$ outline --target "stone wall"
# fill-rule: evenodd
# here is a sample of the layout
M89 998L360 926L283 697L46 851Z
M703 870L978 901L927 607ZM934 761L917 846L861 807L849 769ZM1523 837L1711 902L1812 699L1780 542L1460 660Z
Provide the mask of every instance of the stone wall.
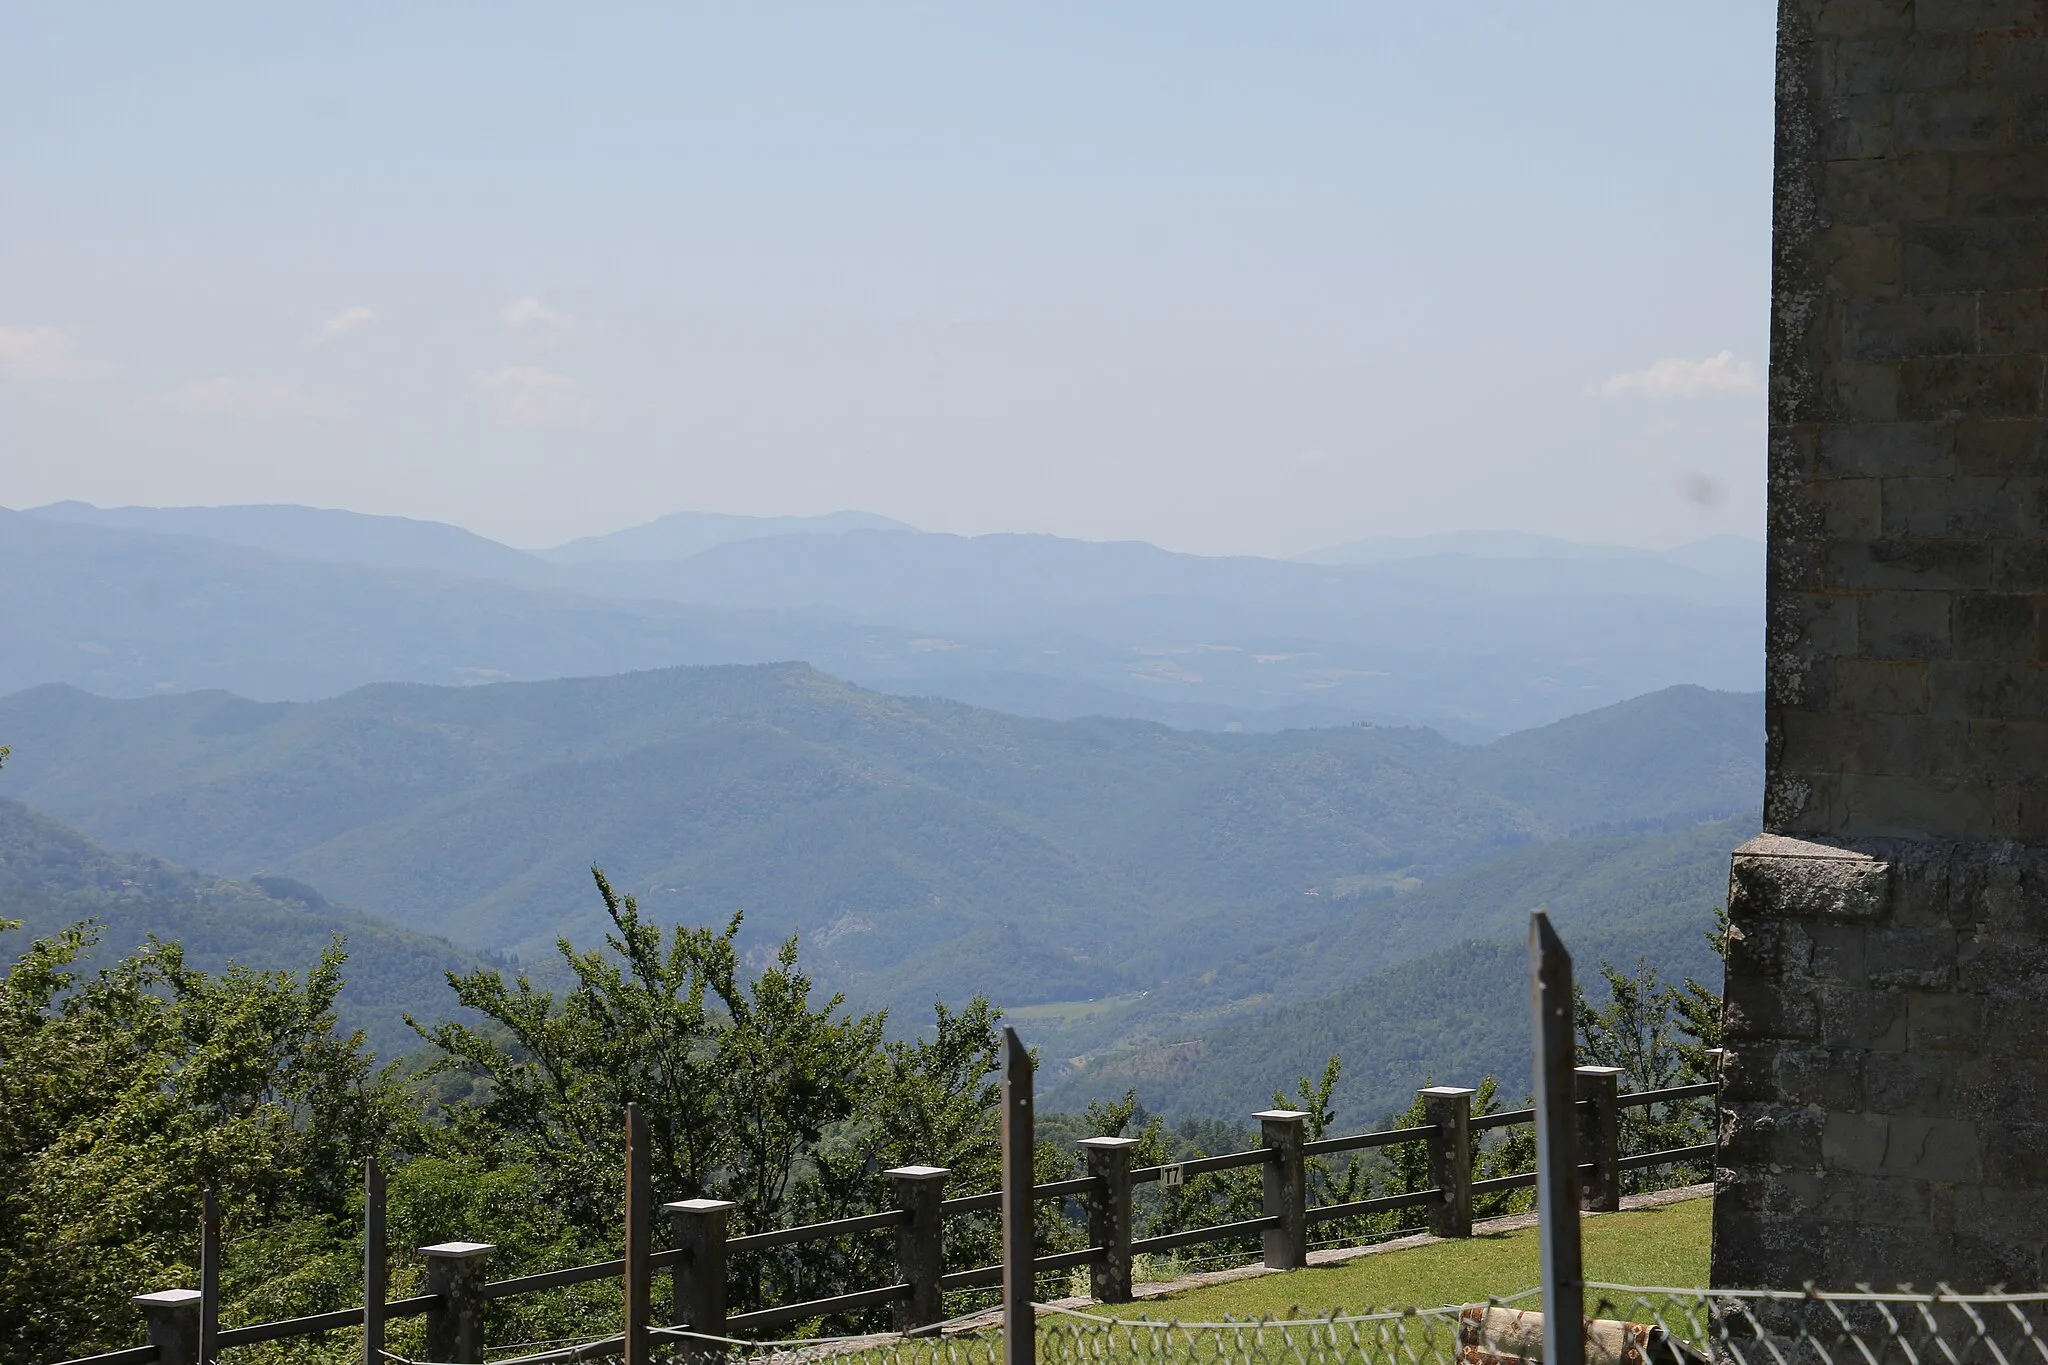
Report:
M1769 456L1771 504L1765 834L1735 855L1730 895L1726 1099L1713 1265L1717 1285L2042 1284L2048 1228L2048 547L2048 16L2040 0L1785 0L1780 9Z

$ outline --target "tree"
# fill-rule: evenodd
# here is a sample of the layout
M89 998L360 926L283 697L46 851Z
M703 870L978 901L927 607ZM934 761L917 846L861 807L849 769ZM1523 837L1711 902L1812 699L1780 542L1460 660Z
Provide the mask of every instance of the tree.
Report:
M258 972L234 966L214 977L188 968L177 945L153 942L88 979L71 967L98 939L87 921L31 943L0 980L0 1353L22 1360L132 1344L141 1322L128 1300L136 1291L191 1282L202 1187L218 1191L229 1255L225 1294L232 1311L308 1311L333 1306L317 1268L323 1252L352 1237L355 1187L365 1157L409 1143L409 1105L390 1070L375 1071L359 1036L338 1034L332 1010L344 956L338 941L305 974Z
M584 1230L593 1250L617 1242L622 1111L636 1104L650 1121L654 1200L709 1197L735 1201L735 1234L885 1208L891 1195L883 1170L913 1161L954 1165L956 1180L993 1181L996 1012L979 997L958 1015L939 1007L934 1039L912 1043L884 1041L882 1013L848 1015L839 996L817 1001L792 936L757 974L743 971L737 914L722 930L677 926L664 935L594 867L593 879L613 928L600 949L580 950L564 938L557 946L572 983L560 996L493 968L449 977L459 1003L486 1016L489 1027L449 1021L419 1032L480 1082L480 1101L452 1109L445 1150L489 1155L488 1167L522 1166L543 1174L544 1196ZM866 1264L869 1252L822 1244L733 1258L735 1305L816 1296L811 1288Z

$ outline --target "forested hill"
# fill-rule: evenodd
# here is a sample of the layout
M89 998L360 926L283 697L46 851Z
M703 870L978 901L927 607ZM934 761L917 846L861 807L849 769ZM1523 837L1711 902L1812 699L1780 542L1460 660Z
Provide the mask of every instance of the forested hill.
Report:
M873 694L801 665L689 669L473 688L378 685L323 702L258 704L216 692L113 701L58 686L0 699L0 731L16 749L0 787L118 846L149 848L197 867L292 877L421 930L488 948L543 954L560 931L593 941L601 924L587 869L598 862L663 920L712 922L745 908L752 946L801 928L819 977L867 1002L922 1006L982 989L1008 1004L1106 995L1213 968L1253 942L1315 933L1495 854L1591 827L1695 820L1751 809L1762 781L1758 698L1678 687L1483 746L1460 746L1429 730L1355 727L1258 735L1176 731L1133 720L1031 720L944 701ZM1193 942L1191 924L1227 924Z
M218 973L231 960L262 970L306 971L335 937L344 938L348 959L338 1011L344 1029L363 1028L377 1053L389 1057L419 1048L420 1041L400 1016L407 1011L426 1012L428 1022L457 1013L443 972L478 966L478 955L328 901L312 888L280 877L245 881L199 873L154 857L113 854L81 834L12 800L0 799L0 920L21 920L24 928L0 934L0 967L20 956L30 938L51 934L88 917L100 925L101 941L79 969L88 972L144 945L150 936L183 944L189 966Z

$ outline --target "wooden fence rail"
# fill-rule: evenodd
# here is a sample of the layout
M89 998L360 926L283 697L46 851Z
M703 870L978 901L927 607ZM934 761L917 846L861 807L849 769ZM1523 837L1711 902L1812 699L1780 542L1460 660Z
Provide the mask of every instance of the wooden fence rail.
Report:
M215 1350L357 1327L365 1328L364 1365L383 1365L383 1325L394 1319L425 1315L430 1359L448 1362L482 1362L484 1306L491 1301L599 1280L621 1279L630 1299L622 1349L646 1348L645 1288L657 1271L673 1277L668 1323L715 1336L744 1332L887 1305L899 1332L941 1321L945 1292L996 1287L1005 1279L1003 1264L944 1272L944 1219L1003 1209L1002 1190L940 1199L946 1168L915 1166L890 1170L899 1206L870 1214L737 1236L725 1233L731 1202L698 1198L670 1203L670 1245L656 1249L642 1226L628 1232L628 1257L493 1281L482 1276L493 1246L459 1241L424 1247L427 1293L393 1301L367 1293L371 1305L270 1322L218 1329L217 1274L205 1278L206 1292L182 1289L139 1295L134 1301L146 1316L149 1344L64 1362L58 1365L213 1365L200 1354L202 1330ZM1265 1265L1285 1270L1306 1264L1309 1228L1326 1222L1409 1208L1427 1208L1432 1232L1445 1237L1470 1236L1474 1197L1536 1185L1536 1171L1474 1180L1470 1137L1477 1132L1536 1121L1534 1108L1473 1115L1469 1088L1431 1087L1421 1092L1428 1124L1303 1141L1305 1114L1287 1109L1260 1112L1261 1145L1242 1151L1135 1169L1128 1165L1132 1139L1082 1139L1088 1175L1030 1186L1027 1203L1074 1197L1087 1206L1090 1246L1030 1259L1033 1275L1088 1266L1094 1296L1109 1303L1131 1299L1133 1257L1259 1236ZM734 1314L726 1310L726 1267L730 1255L888 1229L897 1230L897 1283ZM1627 1109L1712 1096L1717 1081L1621 1094L1615 1068L1585 1067L1578 1069L1580 1207L1592 1212L1618 1207L1621 1172L1712 1159L1713 1143L1622 1156L1617 1138L1619 1114ZM1259 1217L1134 1239L1131 1234L1131 1188L1253 1166L1262 1168L1263 1209ZM1427 1144L1432 1185L1413 1191L1321 1206L1307 1206L1307 1159L1409 1143ZM373 1163L367 1177L365 1287L380 1291L385 1284L382 1175ZM645 1127L634 1114L628 1120L628 1172L644 1171ZM1007 1230L1028 1247L1032 1233L1028 1225Z

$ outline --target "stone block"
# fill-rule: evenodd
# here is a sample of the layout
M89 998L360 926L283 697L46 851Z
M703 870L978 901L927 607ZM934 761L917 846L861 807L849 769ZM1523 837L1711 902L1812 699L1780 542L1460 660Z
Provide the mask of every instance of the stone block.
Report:
M1959 946L1956 970L1972 992L1991 998L1989 1018L1999 1019L1999 1000L2018 1000L2048 1004L2048 942L2036 936L2010 933L1963 940Z
M1822 1160L1830 1172L1874 1175L1885 1168L1889 1137L1889 1119L1883 1114L1851 1113L1830 1113L1825 1117L1821 1143Z
M1869 1052L1862 1058L1862 1080L1866 1111L1883 1114L1904 1113L1942 1113L1948 1108L1955 1079L1952 1057L1900 1052Z
M1976 659L1932 662L1929 666L1929 713L1945 718L1968 719L2048 719L2048 688L2039 668L2029 660ZM1965 831L1961 837L1984 837L1986 830Z
M1866 985L1865 941L1868 930L1864 925L1855 923L1824 923L1808 921L1801 926L1811 946L1806 968L1816 984L1854 986Z
M1898 297L1905 282L1905 247L1903 229L1890 224L1870 225L1846 223L1831 226L1819 235L1815 253L1816 265L1824 272L1827 291L1834 298L1848 300ZM1940 261L1949 262L1967 246L1954 246L1939 238ZM1961 290L1921 290L1915 292L1966 292Z
M1908 415L1901 410L1900 399L1899 362L1868 362L1843 360L1826 367L1834 405L1845 420L1853 422L1889 422Z
M1984 1000L1980 997L1956 991L1909 991L1907 999L1907 1046L1913 1052L1975 1052L1983 1042Z
M1725 984L1722 1025L1727 1038L1748 1041L1760 1039L1811 1040L1818 1034L1818 1017L1815 994L1810 988L1778 980L1736 978Z
M1722 1085L1721 1101L1768 1101L1773 1097L1778 1056L1790 1045L1766 1039L1743 1039L1739 1044L1731 1043L1725 1047L1720 1073Z
M1895 1052L1903 1050L1906 1039L1904 993L1861 986L1819 986L1814 993L1818 1019L1818 1041L1829 1048Z
M2037 598L2014 593L1958 593L1952 597L1950 617L1950 655L1955 658L2024 660L2038 657L2037 618Z
M2043 44L2038 30L2028 26L1968 34L1969 69L1967 79L1978 86L2029 86L2048 82L2048 44ZM1938 45L1945 50L1958 47L1953 35L1941 35L1946 40Z
M1831 94L1856 95L1932 90L1959 84L1970 74L1971 45L1953 36L1930 39L1897 35L1880 38L1846 38L1829 44L1825 56L1825 84Z
M1735 1105L1724 1106L1721 1139L1721 1161L1731 1164L1776 1166L1811 1169L1822 1165L1822 1137L1825 1115L1818 1111L1782 1105Z
M2008 1188L2048 1188L2048 1124L2005 1123L1983 1125L1980 1136L1981 1156L1986 1182Z
M1852 302L1844 310L1844 355L1857 360L1893 360L1963 356L1977 351L1978 313L1976 297L1969 295L1942 295ZM1857 167L1864 179L1875 179L1872 167Z
M1815 35L1830 37L1867 38L1883 35L1903 38L1914 31L1912 0L1821 0L1812 10L1812 24Z
M2008 104L1999 91L1963 87L1921 92L1903 92L1894 97L1891 146L1901 153L1921 152L1966 151L2003 143L2010 121Z
M1767 591L1773 594L1821 590L1827 587L1829 541L1780 538L1770 542L1766 560Z
M1899 262L1901 287L1908 294L1944 294L1986 291L2001 292L2048 287L2048 221L2025 219L1987 219L1958 222L1913 224L1902 226Z
M1897 144L1893 129L1893 97L1873 95L1869 96L1846 96L1830 102L1831 117L1825 121L1820 131L1820 142L1825 165L1832 166L1858 160L1888 159L1878 164L1888 164Z
M1862 770L1858 757L1868 718L1846 710L1825 711L1787 710L1778 717L1779 746L1776 752L1776 764L1783 771L1825 770L1840 767Z
M1864 947L1866 981L1875 988L1947 989L1955 979L1957 956L1957 934L1949 927L1899 928L1886 926L1867 929Z
M1898 537L1867 541L1829 542L1826 573L1828 586L1840 589L1926 589L1986 588L1994 585L1994 546L1982 540L1954 536L1948 537Z
M1851 713L1865 715L1922 715L1928 711L1928 664L1922 659L1885 659L1847 658L1831 661L1833 671L1831 705Z
M1938 776L1848 773L1841 776L1840 798L1843 811L1835 828L1850 836L1876 838L1951 838L2011 824L2012 794L1980 781Z
M2040 178L2048 174L2048 149L2021 148L1987 151L1943 159L1950 169L1948 176L1950 209L1954 217L1984 218L2038 214L2048 209L2048 192ZM1994 345L1986 338L1982 349L1993 351L2012 348Z
M1854 1111L1864 1108L1862 1069L1865 1054L1858 1050L1801 1047L1784 1047L1778 1052L1774 1067L1775 1099L1778 1103L1830 1111Z
M2034 593L2041 592L2048 583L2048 541L2035 535L1991 542L1993 558L1989 585L1998 590Z
M2014 30L2036 25L2041 21L2039 7L2035 0L1919 0L1913 7L1913 29L1916 36L1955 33L1973 34L1981 30Z
M1892 400L1899 416L1908 420L1954 421L1968 418L2015 419L2041 416L2043 361L2037 354L1932 357L1898 362L1893 378Z
M2037 779L2048 772L2048 721L1978 720L1969 723L1969 775L1994 781L2023 782Z
M1889 864L1850 849L1767 833L1747 841L1731 857L1730 915L1737 919L1781 917L1844 921L1868 921L1883 914L1889 891Z
M2048 473L2048 424L2026 419L1992 420L1974 419L1957 424L1951 429L1953 468L1961 474L1976 475L2040 476Z
M2031 533L2036 509L2033 497L2040 481L2002 476L1948 476L1940 478L1908 477L1882 479L1883 535L1889 538L1926 537L2012 537Z
M1951 626L1951 594L1941 590L1894 590L1868 593L1858 601L1858 652L1864 659L1921 662L1948 657L1950 650Z
M1887 1120L1888 1139L1881 1168L1885 1173L1940 1182L1973 1182L1983 1178L1976 1124L1953 1118L1894 1115Z
M1802 924L1780 920L1761 920L1730 926L1727 944L1727 960L1739 974L1775 978L1789 974L1803 978L1808 974L1812 955L1812 942Z
M1815 470L1820 478L1944 476L1954 471L1954 428L1946 423L1851 424L1832 425L1820 432Z

